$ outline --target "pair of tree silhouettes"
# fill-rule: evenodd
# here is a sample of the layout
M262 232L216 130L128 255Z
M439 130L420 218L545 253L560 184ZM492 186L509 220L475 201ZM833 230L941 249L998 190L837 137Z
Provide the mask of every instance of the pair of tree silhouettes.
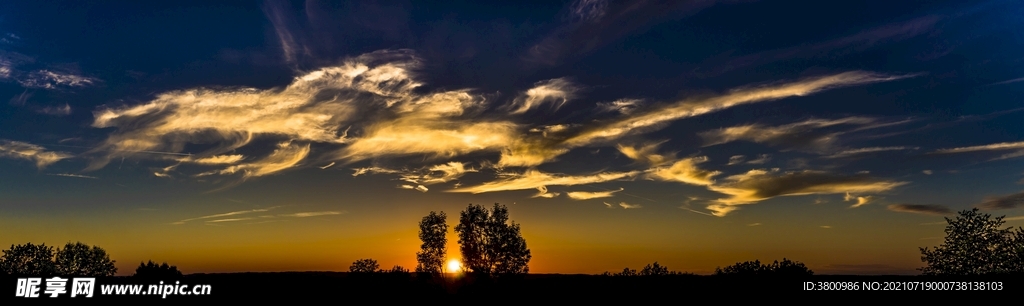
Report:
M460 215L460 223L454 228L459 238L460 251L462 256L462 269L467 272L485 275L508 275L525 274L529 272L528 264L532 256L521 233L520 225L508 220L508 209L504 206L496 203L490 211L483 206L470 204ZM448 226L446 222L447 215L443 212L432 212L421 220L420 227L421 251L417 253L416 272L438 274L443 271L446 252Z
M116 273L117 269L105 250L96 246L91 247L81 242L68 243L62 248L56 248L43 244L37 245L30 243L22 245L12 245L10 249L4 250L0 262L0 271L8 275L39 276L54 275L103 277L112 276Z

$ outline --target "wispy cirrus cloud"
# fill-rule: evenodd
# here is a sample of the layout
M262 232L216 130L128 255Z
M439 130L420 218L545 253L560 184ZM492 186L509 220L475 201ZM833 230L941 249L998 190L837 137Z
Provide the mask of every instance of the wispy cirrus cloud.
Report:
M69 177L80 178L95 179L99 179L98 177L82 175L74 174L62 173L60 174L50 174L48 175L57 176Z
M738 57L731 57L723 59L712 59L697 70L700 75L707 77L714 76L748 67L768 64L798 58L811 58L834 57L867 50L875 46L923 35L933 30L937 23L941 21L944 17L933 15L927 15L908 20L886 24L871 28L846 36L814 43L807 43L790 47L760 52Z
M1024 206L1024 192L1000 196L986 198L984 201L976 205L976 207L987 210L1010 209L1022 206Z
M333 215L338 215L348 213L345 211L320 211L304 212L281 214L273 215L267 214L249 217L234 217L241 215L249 215L255 213L265 213L283 206L275 206L262 209L257 209L231 212L211 215L188 219L183 220L171 223L175 225L180 225L190 221L205 220L204 222L208 224L254 220L268 220L250 224L266 223L272 221L280 221L279 218L303 218Z
M528 90L515 99L510 106L511 114L522 114L532 109L537 107L542 103L549 102L554 104L554 109L557 110L574 97L575 92L578 90L575 84L564 78L559 78L539 82L532 88Z
M608 172L576 176L545 173L532 169L520 174L512 174L508 178L485 183L480 185L449 190L446 192L467 193L478 193L502 191L524 190L537 189L549 186L572 186L599 183L632 178L642 173L641 171L619 172Z
M64 73L48 70L39 70L28 73L20 78L18 81L22 86L32 88L39 88L52 89L64 86L71 87L82 87L92 85L98 82L98 79L68 73Z
M912 150L916 150L920 147L896 146L890 147L875 147L855 149L847 150L836 153L827 157L834 158L838 158L878 152L893 151Z
M598 198L602 198L613 197L615 192L619 192L625 189L621 188L617 190L604 191L596 192L585 192L581 191L567 192L566 194L570 199L579 200L585 200Z
M975 152L994 151L1013 150L1017 150L1019 151L1004 154L998 157L991 159L990 161L1009 159L1024 156L1024 142L1005 142L1001 143L998 143L983 145L964 147L941 149L933 151L932 154L949 154Z
M947 207L939 205L911 204L893 204L886 207L891 211L913 213L921 214L938 215L944 215L951 214L954 212ZM941 222L937 224L945 224L945 222Z
M620 206L625 209L635 209L642 208L642 206L638 204L631 204L624 202L620 202L619 205Z
M707 208L717 216L723 216L737 209L739 205L750 204L774 197L815 194L876 193L887 191L906 184L908 182L890 181L871 177L866 174L842 175L820 171L779 172L775 169L770 171L762 170L753 170L725 178L723 182L708 186L710 190L731 196L713 201Z
M717 145L735 141L748 141L758 143L763 143L783 147L787 149L800 149L812 151L827 151L834 148L838 136L841 132L825 130L824 128L848 125L861 126L876 123L875 119L860 117L849 117L833 120L815 119L779 126L766 126L758 124L754 124L730 127L717 130L706 131L698 134L705 140L705 146Z
M277 216L284 217L291 217L300 218L320 216L331 215L339 215L347 212L341 211L320 211L318 212L306 212L287 214L279 215Z
M218 218L248 214L260 212L267 212L281 207L283 206L276 206L265 208L231 212L211 215L204 216L182 220L173 223L171 224L179 225L191 221L209 219Z
M46 167L61 160L73 157L70 153L50 151L41 146L24 142L5 140L0 139L0 157L29 160L35 162L36 166L41 169Z
M701 115L741 105L771 101L791 97L808 95L821 91L834 88L896 80L912 77L917 75L884 75L859 71L853 71L833 75L806 79L784 84L741 88L722 95L706 98L688 99L664 106L652 108L634 114L593 125L564 140L561 144L569 148L593 144L601 141L614 140L629 135L646 132L663 127L665 123L677 120ZM742 138L762 139L752 133L750 128L729 131L722 135L728 139L735 134ZM848 118L836 123L851 121L865 121L871 119ZM820 123L808 123L811 124L831 124L827 121Z
M56 106L46 107L39 110L40 113L57 116L65 116L71 114L72 109L69 104L66 103L62 106Z

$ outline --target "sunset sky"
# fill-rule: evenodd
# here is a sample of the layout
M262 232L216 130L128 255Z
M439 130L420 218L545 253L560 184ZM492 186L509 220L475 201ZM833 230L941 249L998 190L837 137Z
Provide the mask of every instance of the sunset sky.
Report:
M383 268L416 266L418 221L431 211L445 211L451 229L468 204L505 204L532 251L530 273L598 273L640 267L656 261L672 270L706 274L718 267L749 260L797 260L820 274L915 274L922 265L919 248L941 245L945 218L975 207L1007 220L1006 226L1024 226L1024 4L1019 1L550 1L493 3L485 1L304 1L3 1L0 5L0 182L0 245L80 242L105 248L123 275L130 275L142 261L166 262L188 273L255 271L345 271L357 258L375 258ZM450 231L448 258L459 258L457 236Z

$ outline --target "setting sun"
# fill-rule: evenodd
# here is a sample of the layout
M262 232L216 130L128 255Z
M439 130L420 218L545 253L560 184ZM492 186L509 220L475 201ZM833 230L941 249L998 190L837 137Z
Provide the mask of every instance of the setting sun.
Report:
M459 260L455 259L450 259L447 264L447 268L448 272L452 273L456 273L460 271L461 269L461 264Z

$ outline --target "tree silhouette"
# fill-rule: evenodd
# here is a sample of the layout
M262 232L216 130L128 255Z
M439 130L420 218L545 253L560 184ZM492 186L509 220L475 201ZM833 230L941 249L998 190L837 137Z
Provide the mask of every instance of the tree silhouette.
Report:
M1015 232L1013 227L1002 229L1004 216L994 218L990 215L979 213L978 207L971 210L960 211L955 219L945 218L948 224L945 230L946 236L943 244L933 249L921 248L922 259L927 266L918 269L926 275L981 275L1015 273L1024 273L1024 229L1018 227Z
M12 275L41 276L52 275L56 273L56 268L53 259L55 249L51 246L45 246L45 244L35 245L31 243L21 245L12 245L9 250L4 250L1 258L0 256L0 270Z
M466 269L475 273L493 275L512 275L529 273L528 264L532 256L521 233L520 225L508 221L508 212L505 206L495 203L494 208L490 211L481 206L470 204L468 208L460 214L460 223L455 229L459 236L460 249L464 264Z
M490 266L486 256L486 241L485 230L487 226L488 216L488 212L484 207L470 204L467 210L460 212L460 223L455 228L459 238L458 239L464 269L477 273L484 274L490 273Z
M77 276L87 276L102 277L113 276L117 271L115 263L103 249L96 246L90 247L84 243L78 242L73 244L68 242L63 249L58 249L55 255L55 268L57 273L62 275Z
M441 274L446 254L447 237L448 227L446 221L446 215L444 212L436 213L431 211L429 215L425 216L420 223L420 227L419 236L422 242L421 251L417 253L417 258L418 264L416 268L416 272L436 274Z
M360 259L353 262L349 269L351 273L373 273L378 272L379 266L376 260L370 259Z
M765 276L769 275L776 276L794 276L813 275L813 271L809 269L802 263L784 258L782 262L775 261L771 264L763 264L758 260L742 262L722 268L717 267L714 275L751 276Z
M148 280L162 280L166 281L180 279L184 276L177 268L176 266L172 266L165 262L159 265L150 260L148 263L141 263L132 276L136 278Z

